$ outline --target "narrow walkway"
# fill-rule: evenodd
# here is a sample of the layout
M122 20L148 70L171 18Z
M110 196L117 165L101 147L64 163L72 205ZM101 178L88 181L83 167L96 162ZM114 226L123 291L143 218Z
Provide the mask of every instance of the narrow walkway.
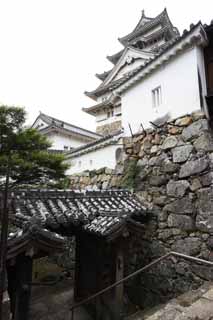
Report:
M55 286L49 287L34 287L32 291L31 307L30 316L30 320L70 320L71 314L69 308L72 303L73 299L73 285L71 280L65 280ZM80 308L75 311L75 320L92 320L91 318L83 308Z

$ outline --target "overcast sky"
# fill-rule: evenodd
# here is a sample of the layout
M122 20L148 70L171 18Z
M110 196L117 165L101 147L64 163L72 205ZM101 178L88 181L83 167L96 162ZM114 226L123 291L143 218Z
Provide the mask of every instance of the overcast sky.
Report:
M145 9L145 14L150 17L157 16L166 6L171 20L176 27L182 32L184 28L189 28L190 23L195 23L200 20L204 23L209 23L213 18L213 0L207 0L199 1L173 0L86 0L0 0L0 103L25 106L28 116L28 123L32 122L40 111L71 123L95 130L94 118L81 111L81 107L87 107L95 103L84 95L84 91L94 90L100 82L94 75L110 69L112 65L105 56L113 54L122 48L117 39L133 30L140 18L142 9Z

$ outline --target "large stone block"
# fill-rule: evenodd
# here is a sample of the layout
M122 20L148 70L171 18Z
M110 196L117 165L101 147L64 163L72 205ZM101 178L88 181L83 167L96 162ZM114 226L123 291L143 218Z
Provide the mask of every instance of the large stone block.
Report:
M165 150L167 150L173 148L177 145L178 141L176 137L172 136L168 137L164 140L164 141L162 145L162 149Z
M141 150L145 152L145 153L149 153L152 146L152 143L150 142L150 138L147 136L143 141L141 145Z
M188 238L177 240L172 246L172 250L177 252L185 254L194 256L199 254L200 252L202 243L200 239L198 238L188 237Z
M179 163L187 161L193 149L193 146L191 144L187 144L187 145L180 146L173 149L172 152L173 158L173 162L178 163Z
M186 116L181 118L180 118L175 121L175 125L179 126L183 126L184 127L190 125L192 122L192 117L188 116Z
M195 226L195 224L192 218L188 216L184 215L182 215L170 214L168 218L168 226L172 228L178 228L185 231L190 231L194 230Z
M178 171L179 167L179 165L167 159L164 162L163 160L162 167L162 172L169 173L173 173Z
M156 205L160 206L164 206L165 205L167 201L167 197L165 196L158 196L153 198L153 203Z
M202 186L200 182L199 178L196 178L192 180L191 183L190 188L192 192L193 190L193 192L201 188L202 188Z
M178 181L169 181L169 183L167 185L167 193L169 196L176 197L183 197L190 185L188 181L186 180L180 180Z
M197 151L204 150L202 151L208 152L212 152L213 150L213 141L212 136L210 132L203 132L201 136L197 138L195 142L194 141L194 146Z
M158 157L156 156L155 156L151 158L150 159L148 162L149 166L156 166L158 161Z
M163 185L167 183L168 179L165 175L160 175L158 176L152 175L149 180L150 185L155 186L159 186Z
M196 226L199 230L203 232L212 233L213 231L213 209L212 211L213 205L213 188L206 188L204 189L200 189L198 193L197 191L198 201L197 200L198 213L196 219Z
M213 172L210 172L202 176L201 177L201 182L204 187L209 186L213 183Z
M182 178L188 177L193 175L198 174L204 171L208 167L209 163L208 159L204 158L200 158L200 159L192 161L189 161L181 166L179 177Z
M153 154L157 153L160 149L159 146L155 145L151 147L150 153Z
M173 213L178 214L182 214L191 215L195 210L194 204L192 201L192 199L187 196L186 196L182 198L174 201L171 203L166 205L163 209L164 211Z
M138 160L137 165L137 167L143 168L147 166L149 163L149 161L147 157L143 157L143 158Z
M198 110L194 112L193 111L192 116L193 120L196 121L200 119L202 119L206 118L206 116L204 112L200 110Z
M182 133L182 136L185 141L190 140L190 139L198 137L202 132L203 131L208 130L209 126L208 127L208 123L206 119L202 119L193 123L184 129Z
M160 231L158 235L158 238L163 241L167 240L173 236L173 233L171 229L166 229L161 231Z

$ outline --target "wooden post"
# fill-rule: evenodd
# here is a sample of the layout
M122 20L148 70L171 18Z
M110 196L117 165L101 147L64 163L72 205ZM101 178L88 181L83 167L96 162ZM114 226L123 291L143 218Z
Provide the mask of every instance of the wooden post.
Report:
M30 304L31 290L32 274L32 270L33 262L32 258L23 254L17 257L16 269L17 275L17 282L15 308L15 315L14 319L17 320L28 320L29 318L29 310Z
M11 264L10 261L7 266L8 285L8 292L10 300L10 310L13 316L13 320L14 318L16 302L16 298L17 282L18 281L16 265L15 263Z
M3 297L5 288L6 268L7 245L8 231L9 220L8 215L8 194L9 188L10 168L10 154L9 152L8 158L5 187L3 198L3 209L1 213L0 221L1 225L0 246L0 320L4 320L3 317Z
M116 255L116 269L115 280L116 282L124 278L124 260L122 246L120 243L117 248ZM116 315L116 319L121 319L122 312L123 308L124 290L124 284L122 283L116 287L115 288L115 297L116 309L115 311Z
M77 234L75 240L75 266L74 283L74 293L73 297L74 301L79 301L80 295L80 262L81 264L80 257L80 241L81 241L79 236Z

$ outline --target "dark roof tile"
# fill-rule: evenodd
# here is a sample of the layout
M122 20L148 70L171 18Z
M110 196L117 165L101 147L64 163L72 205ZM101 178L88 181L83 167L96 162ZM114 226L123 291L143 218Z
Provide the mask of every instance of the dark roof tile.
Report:
M60 228L71 230L77 226L83 231L102 236L107 236L124 225L127 219L135 216L144 218L146 214L146 209L133 193L123 190L117 190L85 192L77 192L69 190L62 191L56 190L18 190L10 193L10 198L12 205L12 220L15 225L27 229L27 227L32 228L33 224L41 229L55 230L55 232L60 232Z

